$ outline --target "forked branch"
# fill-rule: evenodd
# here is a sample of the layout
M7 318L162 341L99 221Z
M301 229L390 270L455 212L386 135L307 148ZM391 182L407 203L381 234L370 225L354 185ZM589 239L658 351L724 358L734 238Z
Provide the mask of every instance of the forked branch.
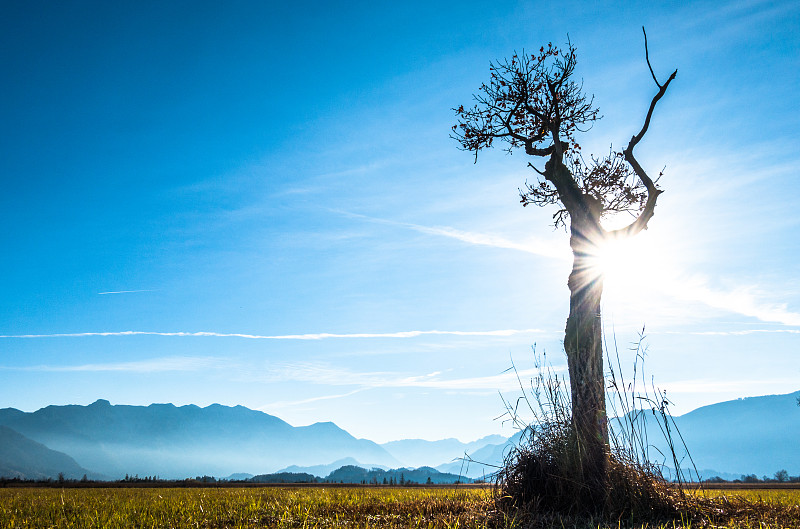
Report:
M647 188L647 198L644 208L633 222L626 227L609 232L610 237L620 237L634 235L647 228L648 221L653 217L657 199L662 192L648 175L638 162L633 153L634 148L641 140L647 131L655 108L658 102L664 95L670 84L675 78L677 74L677 68L663 85L659 83L649 60L649 56L646 33L643 26L646 60L653 79L659 89L651 102L642 127L638 134L632 137L628 145L623 151L625 159L631 166L637 176Z

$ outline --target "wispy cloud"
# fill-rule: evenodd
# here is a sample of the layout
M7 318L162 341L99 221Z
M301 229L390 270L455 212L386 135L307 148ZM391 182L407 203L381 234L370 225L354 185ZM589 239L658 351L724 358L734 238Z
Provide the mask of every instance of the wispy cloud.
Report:
M467 231L445 226L427 226L378 218L339 210L333 210L334 212L344 216L363 220L374 223L406 228L425 234L450 238L474 245L487 246L497 248L515 250L546 257L562 260L570 259L569 250L564 246L550 241L532 238L525 242L514 241L494 234Z
M528 369L515 372L510 372L480 377L470 377L450 379L445 379L434 374L425 376L407 377L396 381L396 387L420 387L438 389L474 390L478 389L491 390L514 390L519 389L520 380L524 383L540 374L538 369ZM552 368L553 371L561 371L566 368Z
M657 281L643 280L633 284L635 288L623 283L621 287L611 283L606 301L611 308L607 314L614 313L618 323L641 325L642 314L650 315L650 321L678 322L682 325L717 319L724 314L743 316L753 320L736 322L736 326L761 326L776 325L778 328L750 328L720 331L676 331L671 334L724 335L775 334L795 334L800 326L800 313L790 310L788 303L775 303L775 295L753 286L736 286L729 288L713 286L709 280L701 277L688 277L684 274L659 271Z
M369 388L361 388L344 393L331 395L327 395L292 401L278 401L261 406L257 408L259 411L270 412L280 408L290 408L316 402L344 398L364 391Z
M220 366L222 362L218 359L213 357L165 357L140 361L109 363L100 363L65 366L42 365L18 367L0 366L0 370L47 372L115 372L148 373L183 371L199 371Z
M569 252L562 247L545 241L531 240L527 243L520 243L496 235L460 230L450 227L431 227L409 224L410 228L422 233L441 236L455 239L469 244L516 250L536 255L564 260L569 259Z
M729 291L713 290L702 281L681 282L675 281L669 287L674 296L682 299L701 302L711 307L729 311L746 316L753 317L765 322L774 322L794 326L800 326L800 313L790 311L786 304L769 303L762 300L763 296L754 287L739 287Z
M202 331L194 332L181 332L132 331L35 334L0 335L0 338L18 338L22 339L43 338L99 337L118 336L154 336L177 337L212 337L275 340L311 340L334 339L391 338L412 338L431 335L484 337L503 337L524 334L532 334L545 333L546 331L539 329L503 329L499 330L475 331L466 331L418 330L383 333L320 333L277 335L262 335L238 333L223 333Z
M513 390L519 388L520 380L524 383L539 374L539 369L528 369L515 372L504 372L499 374L475 377L448 378L438 371L419 375L386 371L372 372L361 372L321 363L297 362L270 366L267 375L254 375L263 382L304 382L322 385L345 386L359 386L363 389L368 388L424 388L448 390ZM555 371L563 371L566 367L551 368Z
M800 334L800 329L746 329L744 330L722 331L648 331L648 334L669 334L686 335L709 336L740 336L756 334Z
M727 393L735 395L739 398L746 394L755 395L774 394L777 388L787 386L796 391L797 383L797 378L770 378L768 379L750 379L728 380L694 379L668 382L658 385L670 393Z

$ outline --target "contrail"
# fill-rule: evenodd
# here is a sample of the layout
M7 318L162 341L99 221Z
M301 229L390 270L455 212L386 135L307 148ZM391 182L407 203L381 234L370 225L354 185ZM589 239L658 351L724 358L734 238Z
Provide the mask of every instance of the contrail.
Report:
M99 292L98 295L108 295L119 294L132 293L149 292L153 292L156 290L148 289L144 289L140 290L131 290L113 291Z
M477 336L497 336L501 337L522 334L531 334L547 332L540 329L506 329L504 330L474 331L452 331L430 330L424 331L418 330L387 333L352 333L348 334L326 333L295 334L281 335L262 335L238 333L222 333L202 331L196 332L171 332L137 331L95 332L40 334L1 335L0 338L18 338L22 339L41 338L59 338L105 336L137 336L141 335L152 336L183 337L215 337L272 340L318 340L334 338L346 339L351 338L411 338L428 335Z

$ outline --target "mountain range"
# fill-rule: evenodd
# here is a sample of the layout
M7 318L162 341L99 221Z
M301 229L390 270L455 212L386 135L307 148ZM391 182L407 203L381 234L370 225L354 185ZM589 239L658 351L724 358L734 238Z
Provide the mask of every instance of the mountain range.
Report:
M26 437L49 448L70 455L81 466L102 474L118 478L126 475L157 476L168 479L199 475L229 475L237 472L262 473L271 472L290 462L301 464L318 464L353 456L359 460L397 467L401 464L383 448L372 441L356 438L329 421L296 428L274 416L240 406L229 407L216 404L203 408L192 405L177 407L171 404L152 404L148 406L111 405L107 400L99 400L88 406L49 406L29 414L9 407L0 411L0 423Z
M231 407L214 404L203 408L192 405L152 404L148 406L113 405L101 399L88 406L50 406L28 413L12 408L0 409L0 476L29 478L56 477L60 471L66 478L119 479L125 475L156 476L166 479L181 479L198 475L218 476L287 473L305 473L322 478L345 466L384 470L414 467L434 467L436 471L478 479L494 472L520 438L520 432L508 439L494 434L466 444L453 438L437 441L409 439L380 444L353 436L330 421L297 428L271 415L239 406ZM784 468L792 475L800 475L800 408L797 404L800 393L746 398L706 406L673 418L702 476L771 475ZM666 448L649 413L642 415L654 453Z

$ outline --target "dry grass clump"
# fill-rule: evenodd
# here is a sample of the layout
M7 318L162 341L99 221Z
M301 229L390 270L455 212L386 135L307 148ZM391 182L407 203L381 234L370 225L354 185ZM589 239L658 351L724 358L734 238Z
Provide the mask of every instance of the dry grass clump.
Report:
M593 482L585 476L578 455L580 449L572 425L571 402L565 381L554 374L545 357L534 355L539 374L527 388L520 382L522 393L513 406L506 401L507 416L523 430L522 441L507 455L503 468L496 473L495 498L498 525L507 525L511 518L526 528L641 527L800 527L800 506L755 500L736 495L711 497L700 490L690 490L681 467L694 465L667 408L669 403L663 393L651 387L640 391L636 381L645 378L642 367L646 350L642 347L642 339L636 346L636 361L633 367L633 377L627 381L622 377L618 354L616 366L609 364L609 410L617 418L609 421L610 443L607 472L601 482ZM669 447L666 454L658 452L662 461L656 465L651 457L646 416L654 420ZM520 418L522 405L532 417L526 423ZM669 469L672 480L665 478L661 469ZM676 449L676 438L681 450Z
M502 470L497 474L496 499L498 512L511 513L532 527L549 527L569 522L569 526L587 525L596 527L599 522L612 522L616 525L646 521L653 523L664 523L684 519L688 498L680 489L673 487L652 467L641 465L624 454L610 453L606 480L599 484L585 480L577 456L577 446L568 424L552 425L531 433L529 439L510 453Z

